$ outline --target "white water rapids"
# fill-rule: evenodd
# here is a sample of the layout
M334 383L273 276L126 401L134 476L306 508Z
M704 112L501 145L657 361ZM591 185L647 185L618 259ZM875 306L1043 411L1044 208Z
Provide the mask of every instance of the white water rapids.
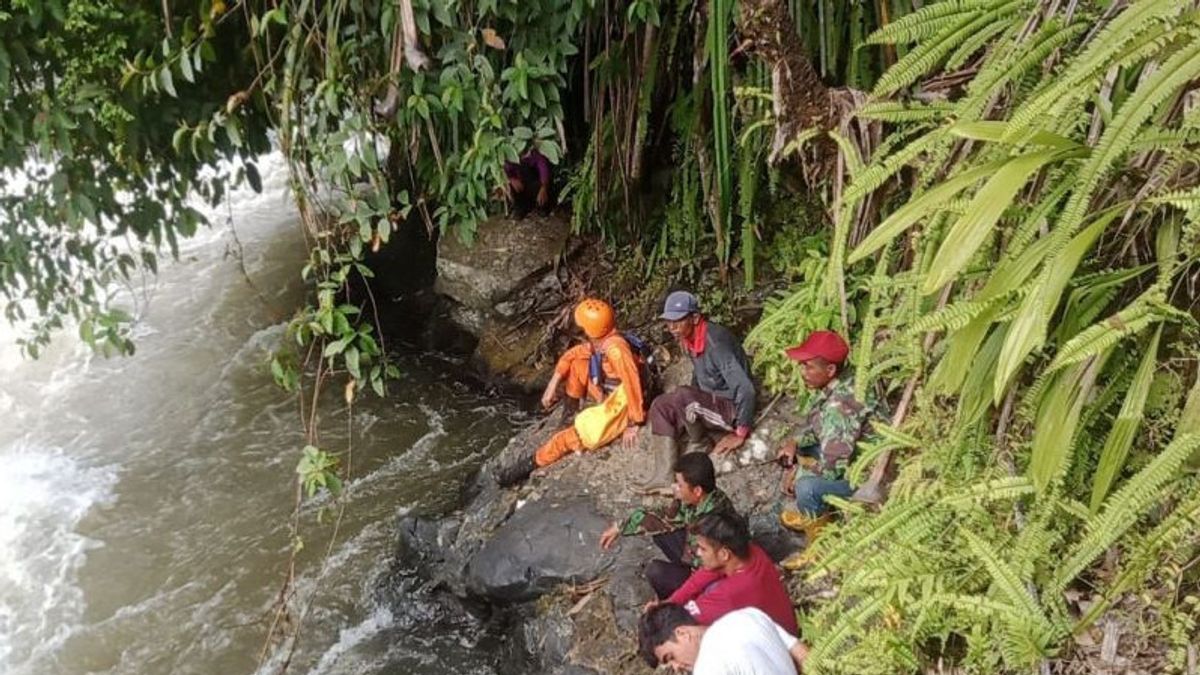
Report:
M163 261L161 275L143 280L127 297L137 298L136 356L108 359L93 355L67 330L38 361L23 360L8 326L0 326L0 551L0 674L253 673L257 668L272 604L286 569L293 472L303 442L295 399L275 387L266 368L267 353L282 339L285 321L302 300L298 273L306 252L277 157L263 159L264 193L234 192L229 208L210 214L215 226L184 244L178 262ZM409 509L436 510L453 503L466 477L512 430L512 411L455 380L443 363L431 357L407 356L400 363L403 375L385 401L366 395L354 406L351 425L336 385L322 404L325 448L337 452L353 446L346 514L322 576L321 566L332 529L328 517L318 524L319 503L304 507L298 589L311 603L289 673L495 672L471 618L448 616L415 600L382 599L378 588L392 561L395 516ZM243 248L245 265L257 291L242 277L227 217L230 212ZM269 649L263 673L277 669L287 650Z

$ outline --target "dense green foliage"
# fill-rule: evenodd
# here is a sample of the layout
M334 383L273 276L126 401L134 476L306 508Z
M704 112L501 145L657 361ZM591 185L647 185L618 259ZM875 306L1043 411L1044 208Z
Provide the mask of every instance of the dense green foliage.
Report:
M78 320L83 337L108 349L130 350L127 315L106 305L111 287L143 269L154 272L156 252L164 245L175 251L179 238L194 234L203 217L186 202L193 195L219 203L229 179L248 171L254 181L253 165L227 162L236 157L247 158L268 148L262 119L246 119L245 143L232 144L220 139L195 155L177 155L170 146L177 123L200 123L222 107L231 75L246 71L244 55L229 42L215 37L188 62L187 84L178 94L170 77L163 77L149 90L120 86L128 62L140 51L143 68L169 60L177 45L212 29L212 21L182 23L173 34L166 34L159 4L117 8L106 2L51 0L18 0L0 9L0 180L5 185L0 195L0 288L6 318L23 326L22 345L34 356L66 319Z
M808 617L813 673L913 673L940 658L972 672L1024 672L1074 657L1075 638L1135 598L1153 607L1144 634L1175 649L1195 632L1194 571L1200 504L1193 464L1200 438L1194 291L1200 247L1200 25L1195 4L1169 0L1062 2L1051 0L789 0L793 45L829 84L872 90L869 98L843 88L829 103L846 115L838 127L803 130L771 167L768 132L781 125L770 65L742 48L739 6L731 0L444 0L143 3L118 9L94 0L17 0L0 10L0 229L0 286L7 318L23 324L32 354L67 320L98 345L129 351L128 317L108 305L113 290L203 224L189 197L219 203L232 181L260 182L251 159L275 144L284 155L312 254L302 273L314 291L291 325L292 346L270 362L277 382L299 392L336 381L349 407L365 386L383 394L390 367L369 299L350 305L346 291L372 275L366 259L404 226L470 239L477 222L495 209L502 163L536 147L562 169L576 229L633 250L645 273L663 269L696 284L714 264L723 290L737 271L752 286L764 263L795 286L771 298L748 343L767 386L796 393L801 385L779 351L811 329L842 326L855 338L856 385L890 395L899 415L851 468L857 482L882 455L897 458L891 498L878 513L859 508L818 545L837 594ZM298 471L305 491L338 490L339 456L319 447L317 413L301 404L308 441ZM771 205L794 204L798 172L809 180L803 202L825 199L831 225L778 215ZM826 165L803 153L824 148L836 157Z
M913 673L938 660L976 672L1025 672L1074 655L1074 639L1130 598L1141 597L1156 610L1140 629L1166 656L1175 619L1193 605L1179 599L1197 591L1195 575L1164 578L1196 555L1200 504L1192 461L1200 447L1200 388L1183 384L1197 378L1195 284L1200 250L1200 161L1194 88L1200 76L1200 36L1195 12L1173 0L1067 5L1033 0L949 0L929 5L875 33L871 41L903 43L910 49L875 85L873 98L857 115L889 123L890 134L853 174L839 202L827 293L868 305L855 350L860 386L909 383L894 430L885 429L852 470L860 478L885 449L899 456L891 498L879 513L855 512L835 534L821 539L821 575L833 573L838 595L809 618L813 673Z

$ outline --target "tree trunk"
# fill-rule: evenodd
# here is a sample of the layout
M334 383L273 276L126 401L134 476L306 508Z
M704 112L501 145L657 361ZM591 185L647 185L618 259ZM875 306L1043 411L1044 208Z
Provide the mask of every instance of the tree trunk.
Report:
M794 23L783 0L741 0L738 30L743 40L743 46L764 60L771 69L775 131L769 158L773 164L782 161L784 148L803 130L816 127L825 130L834 128L839 121L831 100L831 93L820 78L807 55ZM832 158L832 145L826 138L820 138L819 162L824 163Z

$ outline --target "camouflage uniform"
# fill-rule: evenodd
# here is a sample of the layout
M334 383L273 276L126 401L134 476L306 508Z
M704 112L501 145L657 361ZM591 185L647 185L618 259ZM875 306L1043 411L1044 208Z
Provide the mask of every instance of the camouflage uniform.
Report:
M811 514L825 510L823 495L830 494L847 497L852 491L845 475L858 441L870 432L870 419L877 414L877 404L869 398L865 405L855 398L853 382L851 378L839 378L831 381L811 398L803 420L794 436L799 454L811 456L816 461L811 463L800 462L797 467L795 482L797 507Z
M725 493L718 488L707 494L697 505L687 505L675 499L666 510L660 511L643 508L636 509L620 526L620 535L625 536L644 534L654 535L671 533L689 527L705 515L719 512L736 513L732 503ZM679 562L688 565L694 569L701 563L694 553L697 543L697 535L688 532L684 551Z

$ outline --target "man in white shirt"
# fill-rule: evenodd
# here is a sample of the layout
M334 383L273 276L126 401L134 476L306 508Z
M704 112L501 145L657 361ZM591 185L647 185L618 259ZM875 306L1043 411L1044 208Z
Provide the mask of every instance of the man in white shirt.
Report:
M806 646L771 620L767 615L757 608L747 608L730 612L709 626L699 626L685 609L673 604L664 604L656 607L643 615L639 623L639 652L650 667L668 665L675 671L690 671L695 675L797 675L807 654Z

